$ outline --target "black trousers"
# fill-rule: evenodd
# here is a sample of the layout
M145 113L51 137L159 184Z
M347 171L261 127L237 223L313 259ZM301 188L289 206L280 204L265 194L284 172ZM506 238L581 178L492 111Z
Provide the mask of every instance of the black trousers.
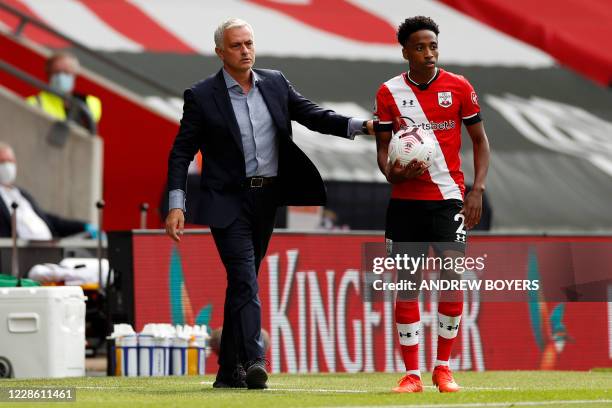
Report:
M210 228L227 274L227 285L224 309L224 318L218 363L220 373L231 373L236 366L264 356L263 341L261 335L261 305L258 293L258 273L261 262L265 255L274 225L277 206L277 186L273 184L257 188L248 188L245 194L240 214L234 222L225 228Z

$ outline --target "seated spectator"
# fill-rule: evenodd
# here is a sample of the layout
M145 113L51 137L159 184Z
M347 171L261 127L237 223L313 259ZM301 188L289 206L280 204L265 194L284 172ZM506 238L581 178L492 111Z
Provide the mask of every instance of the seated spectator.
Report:
M14 201L18 204L16 230L18 238L29 240L48 240L54 237L63 237L87 231L93 238L97 235L97 229L91 225L81 221L66 219L43 211L30 194L14 185L17 169L15 154L11 146L0 141L0 237L11 237L11 215L13 210L11 206Z
M79 63L77 58L73 55L67 52L59 52L52 55L48 60L46 64L46 70L49 86L56 91L74 97L83 101L94 121L98 123L101 117L101 102L99 98L91 95L85 95L74 92L74 87L79 68ZM40 91L37 95L29 96L26 102L39 107L52 116L60 120L66 120L70 109L66 104L63 99L52 93L44 91ZM77 116L74 120L83 126L87 126L86 114L79 109Z

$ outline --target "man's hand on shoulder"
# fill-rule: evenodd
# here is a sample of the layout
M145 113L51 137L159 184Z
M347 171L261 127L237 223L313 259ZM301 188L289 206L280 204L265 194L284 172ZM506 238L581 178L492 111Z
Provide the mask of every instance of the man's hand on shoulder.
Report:
M369 119L371 120L363 120L361 128L360 133L364 135L375 136L374 121L374 120Z
M166 232L170 238L172 238L176 242L180 242L180 235L183 235L185 217L182 209L178 208L172 208L169 212L166 218L165 224L166 228Z
M374 125L374 121L372 120L368 120L366 124L367 132L368 135L370 135L374 136L375 134Z

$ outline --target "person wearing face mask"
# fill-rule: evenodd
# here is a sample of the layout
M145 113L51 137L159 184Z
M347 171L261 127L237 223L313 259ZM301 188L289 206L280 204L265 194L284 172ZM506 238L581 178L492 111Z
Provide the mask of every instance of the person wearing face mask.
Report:
M68 219L43 211L29 193L14 184L17 173L17 166L15 154L11 146L4 142L0 142L0 237L11 237L11 218L12 210L11 205L14 201L18 204L16 230L18 238L29 240L49 240L53 238L69 236L83 232L87 232L92 237L97 237L97 230L93 225L77 220Z
M46 69L49 86L57 92L82 100L89 111L89 113L97 124L100 120L102 111L100 99L92 95L86 95L74 92L76 78L79 68L79 63L77 57L67 52L63 51L54 54L49 58L46 64ZM52 93L43 90L37 94L28 97L26 102L39 107L52 116L60 120L66 120L70 108L63 99ZM79 110L75 121L85 127L87 123L85 113Z

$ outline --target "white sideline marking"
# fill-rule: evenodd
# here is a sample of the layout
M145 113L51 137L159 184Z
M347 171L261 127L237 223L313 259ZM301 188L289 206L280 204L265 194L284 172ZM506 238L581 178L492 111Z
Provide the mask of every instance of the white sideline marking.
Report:
M415 408L458 408L481 407L504 407L527 406L558 405L556 404L583 404L606 403L612 403L612 399L601 399L599 400L576 400L532 401L501 402L493 403L469 403L447 404L408 405L378 405L356 406L335 406L332 408Z
M274 391L302 392L325 393L364 393L371 392L368 390L355 390L333 389L328 389L306 388L270 388L262 390L267 392ZM214 383L210 381L203 381L199 384L207 385L211 385ZM268 385L280 385L277 383L268 383Z
M367 393L371 391L363 390L353 390L331 389L313 389L291 388L268 388L263 391L278 391L301 392L306 392L306 393L310 392L315 393Z
M461 391L462 390L476 390L480 391L487 390L519 390L519 388L517 387L480 387L464 386L460 386ZM437 387L432 385L427 385L423 387L425 388L437 389Z
M268 388L267 391L278 391L301 392L342 393L358 393L377 392L391 390L387 388L379 388L367 390L358 390L350 389L352 390L342 389L328 389L306 388ZM461 390L518 390L518 387L462 387ZM211 381L201 381L200 384L205 385L211 385L214 383ZM433 386L423 386L426 388L437 389L437 387ZM280 385L280 383L268 383L268 385Z
M95 389L99 390L110 389L144 389L148 387L142 386L77 386L73 388L80 389Z

